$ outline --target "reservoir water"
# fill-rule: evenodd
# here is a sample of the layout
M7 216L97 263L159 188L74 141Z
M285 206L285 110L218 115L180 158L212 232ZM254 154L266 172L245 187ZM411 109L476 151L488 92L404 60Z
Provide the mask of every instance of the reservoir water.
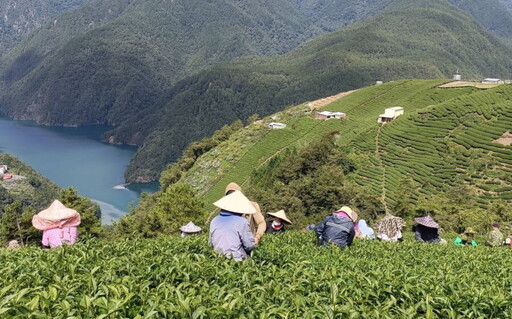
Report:
M128 211L130 204L136 205L141 192L155 192L158 188L158 183L124 185L123 174L136 149L128 146L114 146L100 141L102 134L110 128L106 126L94 126L74 128L62 127L50 127L40 126L31 121L19 121L0 118L0 152L12 154L61 187L73 187L77 189L80 195L88 197L98 203L101 207L104 224L110 224L113 220L117 220Z

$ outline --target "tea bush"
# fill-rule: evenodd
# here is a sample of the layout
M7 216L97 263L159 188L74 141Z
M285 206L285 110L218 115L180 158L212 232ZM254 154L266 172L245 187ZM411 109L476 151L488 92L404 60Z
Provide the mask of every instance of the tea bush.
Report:
M313 234L290 231L286 234L265 237L251 259L238 263L215 254L207 244L207 235L185 238L164 236L159 238L111 242L94 240L53 250L42 250L32 247L14 251L0 249L0 318L280 318L512 318L512 275L510 271L511 250L506 248L464 247L419 244L409 240L397 244L378 242L356 242L351 248L344 250L328 247L315 247Z

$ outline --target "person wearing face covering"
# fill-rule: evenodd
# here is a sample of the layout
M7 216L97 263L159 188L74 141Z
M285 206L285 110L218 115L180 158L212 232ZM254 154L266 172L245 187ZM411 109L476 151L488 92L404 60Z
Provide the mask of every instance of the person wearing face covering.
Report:
M265 233L266 229L266 223L263 215L261 212L260 206L255 202L250 201L256 210L256 213L250 215L246 213L245 217L249 223L251 231L255 239L255 243L258 244L262 237ZM235 191L242 191L241 187L237 184L231 181L226 187L225 192L225 196Z
M292 223L287 217L284 211L285 210L279 210L278 212L274 213L268 213L268 215L273 217L273 220L267 222L266 229L266 233L270 234L283 233L285 230L285 224L291 225Z
M368 226L365 220L363 219L361 219L358 223L359 230L361 235L361 239L365 239L370 240L375 238L374 230Z

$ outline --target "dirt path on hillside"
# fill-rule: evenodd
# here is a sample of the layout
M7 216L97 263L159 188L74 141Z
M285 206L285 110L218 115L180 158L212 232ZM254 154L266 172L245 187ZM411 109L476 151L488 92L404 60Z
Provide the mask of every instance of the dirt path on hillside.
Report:
M309 101L309 106L313 109L317 109L329 104L337 100L354 92L358 90L350 90L352 91L347 91L339 93L338 94L323 98L310 102Z
M386 169L384 165L383 164L382 159L380 155L380 151L379 142L381 131L382 126L380 125L379 125L375 139L375 143L376 147L375 150L375 154L379 162L379 165L382 170L382 184L381 199L384 205L385 211L388 214L388 210L386 198Z
M488 89L496 87L502 85L502 83L492 84L484 84L480 82L462 81L453 81L437 86L440 88L449 88L470 87L474 87L480 89Z

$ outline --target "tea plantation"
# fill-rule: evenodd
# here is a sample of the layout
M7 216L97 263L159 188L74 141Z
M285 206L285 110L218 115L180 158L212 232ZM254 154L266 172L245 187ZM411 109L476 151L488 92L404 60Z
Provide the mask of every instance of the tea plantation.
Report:
M24 248L18 251L0 250L0 318L508 318L512 317L512 276L510 263L512 250L507 248L463 247L419 244L410 240L397 244L378 242L357 242L349 249L344 250L315 246L312 233L291 232L285 234L265 237L251 259L238 263L216 255L208 246L206 235L191 238L161 237L157 239L108 242L95 240L53 250L42 250L36 247Z
M390 203L394 202L399 193L393 192L404 178L410 176L414 181L416 194L420 196L445 191L459 185L468 185L477 191L479 204L484 208L494 201L512 201L512 147L494 142L501 135L512 129L512 86L508 85L493 89L462 96L403 116L377 130L359 136L351 143L359 152L368 154L369 160L364 164L365 170L358 172L360 184L369 186L377 193L383 188L388 190L386 200Z
M305 113L306 104L292 107L273 116L276 120L288 124L284 130L268 130L258 125L251 125L200 158L192 168L184 174L181 181L192 185L208 203L214 202L228 182L235 181L243 185L249 180L254 170L268 163L270 159L290 148L300 148L328 131L339 131L338 144L348 152L355 154L359 169L349 177L376 196L382 196L382 200L390 207L394 205L400 184L405 179L410 177L413 181L413 202L421 196L442 193L456 186L467 186L476 193L478 203L483 209L498 201L509 203L512 199L512 147L492 142L512 128L512 86L506 85L487 90L478 90L474 88L438 88L445 80L401 80L359 90L324 107L324 110L345 112L347 116L343 120L315 121L313 114ZM390 124L378 125L377 118L385 108L398 105L404 107L406 113Z

